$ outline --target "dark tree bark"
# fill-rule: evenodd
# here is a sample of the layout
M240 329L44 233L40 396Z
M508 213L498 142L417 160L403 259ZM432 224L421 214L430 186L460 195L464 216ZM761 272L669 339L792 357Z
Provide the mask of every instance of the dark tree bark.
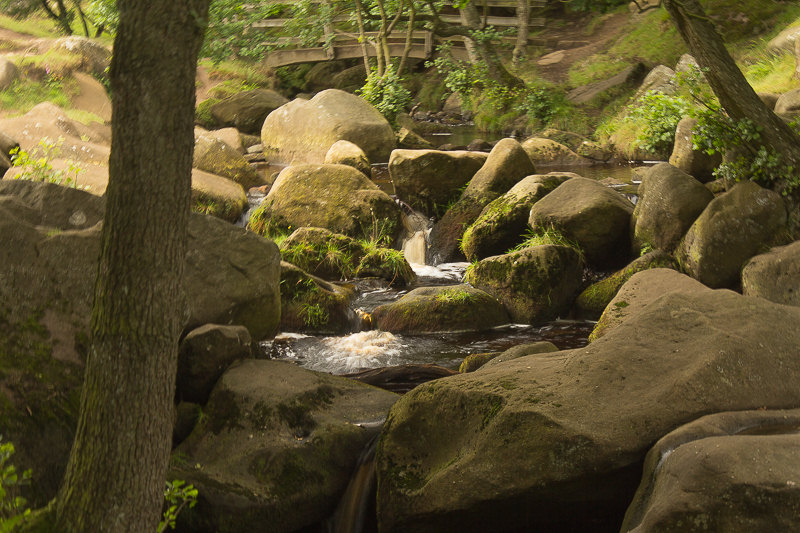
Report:
M49 0L40 0L40 3L48 16L55 20L55 21L66 35L72 35L72 30L69 19L69 13L62 0L56 0L55 7L51 6Z
M467 48L470 54L471 59L474 63L472 56L475 55L475 59L483 62L486 66L490 77L504 85L511 87L520 87L524 86L524 82L519 78L510 73L502 63L495 49L490 43L481 41L473 38L467 42ZM469 2L465 6L460 8L461 19L464 26L472 31L480 30L484 29L484 25L476 6L473 2Z
M182 286L189 211L196 61L206 22L208 0L117 0L120 19L110 74L113 93L113 136L109 166L110 178L92 320L92 343L87 360L78 427L62 488L56 499L56 532L72 532L153 533L159 520L169 453L178 339L183 325L184 304Z
M761 143L782 156L787 164L800 168L800 139L786 123L766 107L746 80L727 50L721 38L716 31L712 22L706 15L697 0L663 0L662 3L674 21L679 32L701 67L707 69L706 78L721 104L732 119L749 119L761 127ZM782 184L778 183L775 187L780 190Z

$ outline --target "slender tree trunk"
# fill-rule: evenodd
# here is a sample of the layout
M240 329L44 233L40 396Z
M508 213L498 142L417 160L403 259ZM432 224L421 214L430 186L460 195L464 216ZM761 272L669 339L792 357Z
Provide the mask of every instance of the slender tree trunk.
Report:
M524 85L523 81L509 72L502 63L493 46L487 42L475 39L471 39L467 49L470 54L470 60L474 63L481 60L486 66L490 77L495 80L509 87L520 87ZM465 26L474 31L483 29L481 18L474 4L471 2L460 8L461 17ZM475 56L475 61L473 61L473 53Z
M82 25L83 30L86 37L90 37L90 34L86 19L82 9L80 5L80 0L75 0L74 3L77 12Z
M61 0L57 0L55 9L49 4L49 0L40 0L40 4L50 18L51 17L58 24L63 32L67 35L72 35L72 29L69 23L68 16L64 5Z
M189 209L196 61L207 18L208 0L117 0L120 22L115 42L110 77L114 94L110 174L100 260L91 325L93 338L87 360L78 426L63 485L56 500L57 527L54 531L70 533L153 533L159 520L169 453L178 339L183 325L184 304L182 287Z
M409 4L409 17L404 50L400 60L397 73L398 77L402 77L412 46L416 12L414 3L412 0Z
M516 41L514 49L512 53L513 61L516 65L524 59L528 42L530 19L530 7L529 0L517 0L517 16L518 20Z
M727 50L721 38L717 33L712 22L706 15L697 0L663 0L663 4L675 23L678 30L701 67L708 70L705 74L710 85L726 112L735 120L748 119L761 127L761 143L783 156L787 164L800 168L800 137L782 120L766 107L746 80Z
M356 8L356 14L360 41L366 74L370 74L370 70L368 47L367 39L363 19L363 6L361 0L355 0Z

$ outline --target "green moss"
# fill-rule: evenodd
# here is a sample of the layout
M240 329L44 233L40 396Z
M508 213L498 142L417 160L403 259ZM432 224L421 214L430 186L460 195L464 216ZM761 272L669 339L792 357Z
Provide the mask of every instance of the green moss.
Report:
M317 389L303 393L289 402L284 402L275 407L279 420L288 426L292 429L296 437L301 438L307 437L316 426L316 423L309 412L316 409L322 408L331 404L334 396L334 391L332 387L328 385L320 385Z
M219 125L211 114L211 107L220 102L221 100L217 98L210 98L197 105L195 116L195 123L200 126L207 129L214 129Z
M489 353L471 354L464 359L459 367L459 373L465 373L472 372L483 366L484 364L498 356L501 352L493 352Z

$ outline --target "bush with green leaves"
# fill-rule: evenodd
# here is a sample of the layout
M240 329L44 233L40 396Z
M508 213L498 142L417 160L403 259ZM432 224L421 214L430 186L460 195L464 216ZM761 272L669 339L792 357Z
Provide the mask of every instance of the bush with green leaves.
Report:
M83 169L76 165L74 161L68 159L65 169L54 169L50 162L58 156L64 140L61 136L55 142L46 137L40 140L36 148L30 152L25 151L16 146L11 152L11 162L14 167L18 167L20 171L12 178L51 183L79 189L78 178Z
M166 482L166 487L164 492L165 508L160 522L157 528L157 533L162 533L170 529L175 529L176 520L181 511L186 507L193 508L197 502L198 490L191 484L187 485L185 481L181 480L174 480L171 482Z
M694 107L686 99L680 96L667 95L657 91L649 91L640 98L639 104L630 111L627 118L634 121L640 121L644 124L644 128L634 143L647 152L658 154L669 154L674 146L676 128L681 119L690 115L690 110Z
M13 494L18 487L29 482L32 471L28 470L19 473L14 465L9 462L15 451L14 444L9 442L3 443L0 435L0 533L9 533L24 522L30 514L26 501L23 497Z
M381 76L374 68L369 72L365 85L356 92L376 108L391 124L396 125L396 118L398 114L406 110L410 105L412 98L410 91L403 86L401 78L397 74L396 68L392 65L388 65Z

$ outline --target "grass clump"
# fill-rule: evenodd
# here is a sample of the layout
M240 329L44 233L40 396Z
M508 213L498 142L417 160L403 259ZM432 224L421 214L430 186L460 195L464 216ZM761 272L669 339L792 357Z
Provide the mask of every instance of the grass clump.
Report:
M71 97L78 92L74 81L48 77L41 81L26 78L15 81L10 87L0 93L0 107L20 115L25 114L37 105L43 102L50 102L62 108L67 109L72 107Z
M455 287L448 287L439 292L434 298L436 301L444 303L467 303L476 300L473 294L461 288Z
M523 242L508 251L508 253L518 252L526 248L547 245L552 245L569 247L575 249L582 257L583 253L579 244L566 236L559 229L552 227L548 227L528 231Z

